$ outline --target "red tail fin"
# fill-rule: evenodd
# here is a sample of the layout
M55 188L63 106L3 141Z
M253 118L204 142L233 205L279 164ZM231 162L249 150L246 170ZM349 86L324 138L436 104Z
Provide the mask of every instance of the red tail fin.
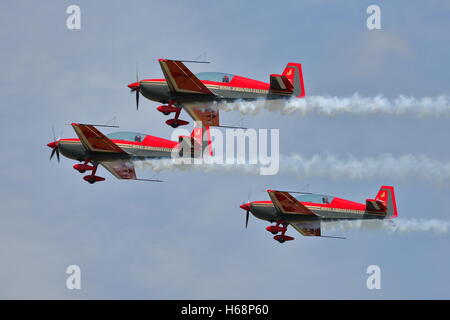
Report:
M394 187L390 186L382 186L379 191L375 199L377 201L381 201L379 202L383 203L386 208L386 217L389 218L394 218L398 216L398 213L396 204L396 200L395 196Z
M293 86L293 92L296 97L303 97L306 95L303 77L302 66L301 64L297 63L288 63L282 74L282 76L284 76L290 81Z
M200 144L203 152L208 152L209 155L212 156L212 144L210 132L210 127L208 126L203 126L201 127L195 127L191 133L191 138L194 138L195 141Z

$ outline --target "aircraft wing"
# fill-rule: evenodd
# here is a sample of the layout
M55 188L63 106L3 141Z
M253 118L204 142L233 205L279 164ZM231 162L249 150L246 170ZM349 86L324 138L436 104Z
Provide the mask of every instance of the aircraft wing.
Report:
M185 66L183 62L175 60L159 59L159 62L165 78L169 87L172 92L181 93L188 93L208 95L214 95L189 69Z
M100 164L118 179L130 179L135 180L137 179L134 165L132 161L122 160L117 160L113 161L101 161Z
M79 138L81 142L86 149L90 151L99 152L122 153L126 153L125 151L108 138L92 125L85 124L71 123L72 126Z
M205 126L220 126L219 115L219 110L214 110L208 109L209 106L204 103L184 103L180 105L189 114L194 121L200 121Z
M319 221L315 222L308 222L290 223L291 226L304 236L316 236L321 237L321 226Z
M163 182L162 180L148 179L137 178L133 161L129 160L115 160L113 161L100 161L99 163L113 175L118 179L136 180L156 182Z
M175 93L209 95L214 97L214 93L209 90L186 66L182 61L162 59L160 59L159 62L167 83L171 91ZM184 103L179 105L186 110L193 120L202 122L206 126L219 126L219 110L210 110L208 104L198 103Z
M281 212L287 214L296 214L316 216L313 212L293 197L289 192L283 191L267 190L268 193L275 207Z

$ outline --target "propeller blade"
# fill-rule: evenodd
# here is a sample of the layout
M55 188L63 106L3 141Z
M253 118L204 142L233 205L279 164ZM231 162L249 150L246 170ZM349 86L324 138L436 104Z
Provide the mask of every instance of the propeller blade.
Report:
M54 150L53 148L50 156L50 160L51 160L56 152L57 149L55 147Z
M60 162L60 158L59 149L57 148L53 150L56 150L56 154L58 163Z
M136 108L138 111L139 103L139 91L140 87L138 86L136 89ZM136 82L140 85L139 81L138 68L138 64L136 61Z
M139 88L137 88L136 91L136 108L138 111L139 105Z
M247 228L249 219L249 211L246 211L246 223L245 227Z

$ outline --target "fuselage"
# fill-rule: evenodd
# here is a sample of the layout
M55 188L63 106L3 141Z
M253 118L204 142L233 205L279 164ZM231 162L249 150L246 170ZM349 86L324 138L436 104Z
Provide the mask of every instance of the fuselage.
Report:
M93 152L86 149L79 139L61 139L57 141L58 147L62 155L68 158L80 161L88 159L95 161L103 161L123 159L136 159L159 158L170 157L173 149L178 146L177 142L149 135L144 135L136 134L133 140L141 140L139 141L117 139L110 139L119 147L127 153L123 154L102 152Z
M179 103L190 102L230 102L238 100L279 99L285 99L293 96L292 92L280 90L271 90L269 83L259 81L234 75L229 75L229 82L205 80L199 79L215 96L189 93L190 94L175 93L171 93L168 85L165 79L150 79L142 80L138 82L141 94L148 99L163 103L173 100ZM224 74L222 73L210 73L213 74ZM202 75L197 73L197 76Z
M272 201L255 201L249 203L250 212L256 217L260 219L272 222L281 220L286 222L327 221L363 219L382 219L387 218L385 214L378 212L370 211L366 210L366 205L359 203L335 197L333 199L328 203L323 203L329 201L327 200L321 203L309 202L304 202L300 201L303 205L314 213L314 215L290 214L283 214L273 205Z

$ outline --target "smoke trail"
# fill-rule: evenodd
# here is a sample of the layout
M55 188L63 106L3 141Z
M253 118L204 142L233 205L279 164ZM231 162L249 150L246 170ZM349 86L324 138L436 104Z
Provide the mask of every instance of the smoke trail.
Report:
M208 164L204 163L198 164L179 164L175 162L170 159L149 159L145 160L135 161L135 166L140 169L148 169L158 173L165 171L189 171L212 172L234 172L251 175L260 175L260 170L258 165L240 164Z
M412 154L401 155L396 157L390 154L384 154L377 157L369 157L357 158L351 155L346 157L340 158L332 154L326 154L322 155L315 155L310 158L303 157L299 155L293 155L280 158L280 171L284 172L293 173L299 178L310 177L329 177L333 179L364 179L380 177L388 177L406 180L409 178L421 178L441 182L450 178L450 162L445 162L434 159L424 155L410 155Z
M345 221L328 222L322 223L322 228L327 231L348 230L352 229L375 230L379 230L386 231L390 233L403 233L424 232L436 234L442 234L450 232L450 221L445 221L433 219L400 219L398 218L394 220L357 220L353 221L349 220Z
M391 178L405 180L418 178L440 183L450 179L450 162L441 161L425 155L413 155L409 154L397 156L386 154L375 157L366 157L360 158L350 155L342 158L332 154L318 154L311 157L304 157L298 154L294 154L289 156L280 156L279 173L291 175L300 179L315 177L323 177L330 178L335 180L346 179L354 180L376 178ZM147 160L136 162L136 167L144 169L149 169L156 172L167 171L233 172L250 175L260 175L260 165L238 164L176 164L170 159L164 159L162 160Z
M212 107L225 111L238 111L242 114L255 114L262 110L267 110L284 114L291 114L296 113L303 116L309 113L316 113L329 116L340 114L351 114L360 115L373 114L414 115L419 117L428 116L450 116L450 97L447 95L441 95L433 97L423 97L421 98L409 97L401 95L394 99L389 99L382 95L378 95L373 97L364 97L356 93L348 97L324 96L311 96L303 98L293 98L285 101L277 100L264 100L252 102L241 101L234 103L217 103Z

